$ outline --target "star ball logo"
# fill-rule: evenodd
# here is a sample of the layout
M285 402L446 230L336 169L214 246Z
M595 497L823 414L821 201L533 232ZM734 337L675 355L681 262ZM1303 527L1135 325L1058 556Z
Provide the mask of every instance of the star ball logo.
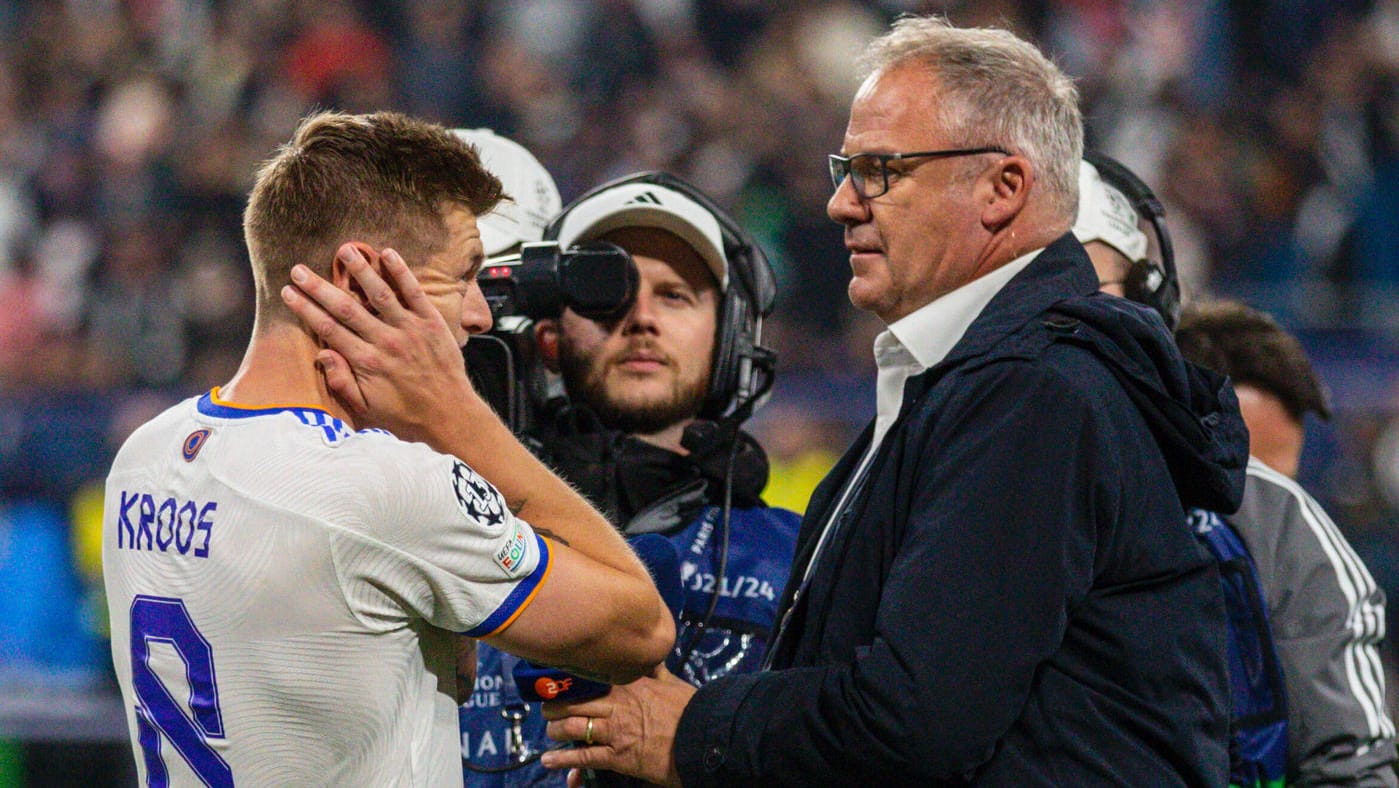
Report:
M465 514L487 526L497 526L505 521L505 509L499 493L483 478L462 462L454 462L453 473L453 482L457 502Z

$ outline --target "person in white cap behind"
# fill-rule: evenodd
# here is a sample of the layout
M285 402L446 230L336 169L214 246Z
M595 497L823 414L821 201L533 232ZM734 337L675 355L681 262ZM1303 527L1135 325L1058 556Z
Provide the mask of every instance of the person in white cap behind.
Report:
M551 175L532 153L519 144L486 128L455 129L454 133L477 148L484 167L500 179L506 197L491 211L477 219L485 254L489 259L516 251L522 243L539 241L547 224L562 208L560 193Z
M458 714L466 786L484 788L514 784L510 766L525 767L532 765L528 752L521 758L511 743L527 741L519 731L511 731L506 719L516 727L525 723L525 706L514 684L511 669L520 658L469 638L461 638L458 650L458 699L462 704ZM561 195L550 173L526 147L487 128L453 129L454 133L477 149L484 168L500 179L505 197L494 208L476 219L486 260L517 255L521 244L540 241L548 222L562 207Z
M1079 185L1079 214L1072 231L1088 252L1098 274L1102 291L1124 297L1127 277L1133 263L1146 259L1149 239L1139 226L1137 213L1123 193L1105 182L1098 170L1091 162L1083 161L1080 166Z
M1232 301L1188 304L1179 319L1128 286L1128 272L1151 253L1152 239L1140 228L1147 223L1122 192L1104 179L1096 166L1084 160L1080 170L1080 210L1073 231L1092 257L1103 292L1130 298L1157 309L1172 328L1184 359L1230 376L1249 435L1250 456L1242 504L1235 513L1219 515L1239 536L1253 560L1286 698L1284 775L1287 784L1316 785L1395 786L1395 727L1385 707L1385 677L1377 646L1384 635L1385 595L1325 510L1294 480L1304 435L1302 417L1309 409L1326 419L1330 411L1325 391L1299 342L1267 315ZM1174 275L1174 262L1163 257L1157 270ZM1240 725L1251 730L1268 730L1257 719Z

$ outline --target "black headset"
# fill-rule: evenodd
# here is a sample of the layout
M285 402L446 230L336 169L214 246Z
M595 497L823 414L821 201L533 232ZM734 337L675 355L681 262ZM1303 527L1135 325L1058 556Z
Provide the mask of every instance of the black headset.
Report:
M766 255L739 224L707 196L682 179L664 172L646 170L601 184L572 201L545 229L543 240L556 240L567 217L579 204L604 191L630 184L652 184L675 191L694 201L713 215L719 225L728 266L728 286L722 297L717 320L717 330L709 389L699 414L702 419L743 423L774 382L775 352L761 345L762 322L772 312L776 298L776 279Z
M1095 166L1105 182L1120 191L1127 199L1140 219L1144 219L1153 229L1156 236L1159 259L1153 259L1149 253L1146 259L1133 261L1124 282L1125 298L1151 307L1160 314L1169 329L1174 330L1180 315L1180 285L1174 259L1173 247L1165 222L1165 211L1161 202L1144 182L1122 163L1105 154L1094 151L1085 151L1082 158Z

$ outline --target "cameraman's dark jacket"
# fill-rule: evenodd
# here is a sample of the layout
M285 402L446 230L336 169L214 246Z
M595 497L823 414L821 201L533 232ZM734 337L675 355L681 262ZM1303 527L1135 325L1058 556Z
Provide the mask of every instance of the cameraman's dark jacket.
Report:
M800 519L794 512L767 507L759 496L768 479L768 463L762 448L748 435L738 430L731 441L708 431L710 439L688 443L691 453L684 456L602 427L586 408L561 411L539 435L543 457L629 536L654 532L667 537L678 552L684 593L675 649L667 663L671 671L697 686L715 677L759 669L782 589L788 578ZM730 521L726 529L723 519L724 491L729 485L729 449L733 448Z
M603 426L589 408L561 404L548 413L533 437L540 457L588 498L612 523L620 523L627 534L672 531L694 519L706 504L721 505L731 441L717 441L699 447L689 455L681 455ZM738 449L733 472L733 505L738 508L763 507L760 494L768 479L769 467L765 453L751 437L739 430L735 439Z
M1158 317L1121 299L1096 294L1097 279L1082 247L1067 235L1045 250L994 297L943 362L905 384L902 409L801 593L792 601L823 527L871 439L867 429L818 489L806 514L784 606L791 618L772 646L772 671L717 680L701 688L680 721L674 754L685 785L1222 785L1226 783L1228 702L1224 618L1216 567L1186 527L1182 503L1232 512L1241 495L1248 440L1232 394L1223 381L1184 364Z
M658 532L677 550L684 589L676 646L667 662L671 671L697 686L715 677L754 671L759 667L784 583L789 573L800 518L795 512L766 506L759 496L768 479L767 457L751 436L738 432L728 533L724 532L722 510L731 441L701 444L687 457L606 428L585 407L552 411L531 438L539 455L629 535ZM544 735L545 724L537 704L526 708L509 674L514 658L481 643L475 692L459 713L467 762L466 785L476 788L564 785L566 772L546 770L536 762L505 771L481 773L470 767L498 770L515 763L506 745L509 725L501 715L502 709L522 712L521 735L534 753L556 744ZM602 778L604 785L633 785L637 782L611 774ZM720 572L720 555L727 547L728 556Z

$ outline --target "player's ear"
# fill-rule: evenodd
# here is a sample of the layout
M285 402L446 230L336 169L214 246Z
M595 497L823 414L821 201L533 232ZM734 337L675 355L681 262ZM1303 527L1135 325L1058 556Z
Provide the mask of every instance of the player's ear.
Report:
M340 246L332 261L330 282L337 287L351 294L363 306L371 312L377 312L370 305L366 295L341 257L346 247L353 247L368 261L370 266L382 276L385 274L379 254L371 245L359 241L352 241Z
M559 372L558 356L559 334L559 325L557 320L551 319L540 319L536 325L535 330L535 342L539 357L549 371L554 372Z

